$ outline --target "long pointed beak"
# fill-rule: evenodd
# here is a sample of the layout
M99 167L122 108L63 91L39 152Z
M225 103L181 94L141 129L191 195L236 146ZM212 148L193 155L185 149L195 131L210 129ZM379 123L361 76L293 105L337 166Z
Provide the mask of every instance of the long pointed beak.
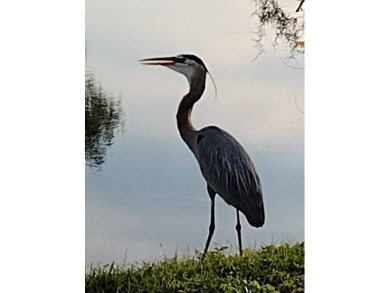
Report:
M176 63L176 57L161 57L157 58L153 58L143 59L139 60L140 63L144 65L166 65L172 65Z

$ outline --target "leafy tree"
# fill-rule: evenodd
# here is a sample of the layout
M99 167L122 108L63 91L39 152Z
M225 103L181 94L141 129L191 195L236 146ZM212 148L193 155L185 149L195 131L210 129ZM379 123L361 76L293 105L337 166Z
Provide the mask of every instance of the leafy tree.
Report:
M258 19L257 35L258 35L256 42L260 55L263 51L262 40L266 35L266 28L271 27L275 36L273 40L274 46L286 45L289 51L289 58L295 58L296 56L304 53L304 31L305 27L303 5L305 0L298 0L299 4L297 8L294 12L289 12L279 4L278 0L255 0L256 8L254 14Z

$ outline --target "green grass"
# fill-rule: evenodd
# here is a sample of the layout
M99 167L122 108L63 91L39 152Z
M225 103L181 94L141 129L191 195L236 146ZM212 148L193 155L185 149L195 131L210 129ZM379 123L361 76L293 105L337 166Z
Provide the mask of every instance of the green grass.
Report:
M204 260L199 259L200 254L190 257L179 258L175 257L156 262L146 262L141 265L117 266L113 264L92 268L86 273L86 292L208 292L236 292L285 293L304 292L304 243L294 244L295 245L285 244L279 246L271 245L258 249L247 249L243 251L243 256L233 256L227 254L227 247L221 247L209 252Z

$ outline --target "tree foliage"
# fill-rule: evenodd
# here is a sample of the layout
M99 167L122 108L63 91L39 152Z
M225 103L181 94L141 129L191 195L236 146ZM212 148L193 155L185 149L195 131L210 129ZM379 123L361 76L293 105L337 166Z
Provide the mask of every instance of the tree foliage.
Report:
M258 18L257 37L256 43L259 50L260 55L263 51L263 47L262 42L267 33L267 29L271 27L274 34L273 42L274 46L285 45L289 51L289 57L291 58L304 53L304 34L305 24L302 6L305 0L299 0L299 7L293 12L289 12L279 4L278 0L255 0L256 8L254 15Z

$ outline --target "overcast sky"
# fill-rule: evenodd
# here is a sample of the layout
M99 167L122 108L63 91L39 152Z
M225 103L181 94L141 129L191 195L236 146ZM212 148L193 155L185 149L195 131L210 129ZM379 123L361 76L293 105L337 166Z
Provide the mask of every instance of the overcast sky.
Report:
M255 44L256 18L251 16L255 8L252 1L231 0L227 1L96 1L86 0L86 41L88 49L88 65L104 88L122 99L125 121L124 132L117 137L102 172L91 172L86 168L86 263L121 261L126 257L130 261L160 258L164 254L171 256L177 249L179 253L188 248L202 250L208 233L210 203L200 171L195 159L181 139L176 128L175 116L178 103L188 89L186 77L165 68L139 65L138 60L143 58L176 55L182 53L193 53L203 59L217 84L218 96L216 101L213 86L208 78L204 96L196 105L193 112L193 121L196 128L212 125L216 125L228 131L242 144L254 161L262 181L266 210L266 225L259 229L251 228L242 216L243 246L282 241L302 241L304 237L304 115L295 107L295 96L300 107L304 105L304 71L285 66L286 52L266 45L266 51L254 61L257 51ZM235 210L218 198L216 204L216 229L212 243L237 245L235 226ZM285 1L286 4L296 5L297 1Z

